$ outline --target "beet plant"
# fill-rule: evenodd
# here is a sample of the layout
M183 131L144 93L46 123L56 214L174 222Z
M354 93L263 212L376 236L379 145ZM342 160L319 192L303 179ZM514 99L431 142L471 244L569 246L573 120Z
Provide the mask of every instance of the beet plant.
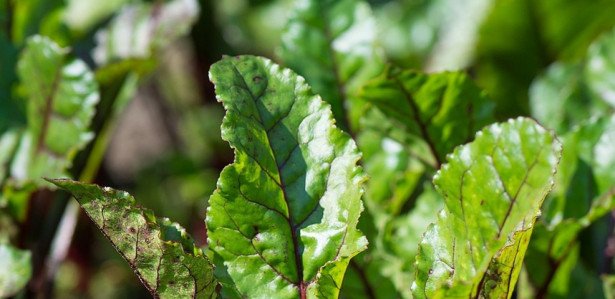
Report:
M444 1L280 0L215 2L188 0L142 1L10 1L0 6L1 85L0 128L0 297L135 297L143 291L156 298L613 298L615 290L612 212L615 208L615 36L612 4L556 0L534 3L502 1ZM171 153L159 154L149 167L137 166L157 144ZM94 253L107 245L117 252L97 262ZM131 279L124 272L133 272L142 289L121 285ZM122 153L141 147L141 152L121 160ZM121 138L140 124L148 130ZM77 225L81 209L87 217ZM89 224L99 232L87 234Z

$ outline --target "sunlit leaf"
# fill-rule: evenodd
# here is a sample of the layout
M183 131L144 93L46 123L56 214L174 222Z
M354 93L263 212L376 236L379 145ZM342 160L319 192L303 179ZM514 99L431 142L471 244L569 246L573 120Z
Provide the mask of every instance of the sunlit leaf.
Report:
M217 284L213 276L213 267L200 248L196 247L191 239L182 227L166 218L158 218L150 211L135 205L135 199L126 192L68 180L52 180L51 182L68 191L77 199L86 213L109 240L115 248L130 265L141 281L155 298L211 298L216 296L215 289Z
M428 228L419 247L417 258L417 277L412 287L415 298L470 297L491 296L493 291L498 296L511 298L529 237L543 200L551 188L561 146L554 136L531 120L520 118L508 122L489 126L479 132L473 142L456 148L447 158L447 162L434 177L434 183L445 199L445 209L439 214L436 223Z
M352 140L334 125L330 107L311 91L304 79L266 59L249 56L225 58L211 67L210 76L215 85L218 100L222 102L227 112L222 125L222 136L235 150L235 162L224 169L218 182L218 188L210 199L207 217L209 245L215 256L216 272L223 285L223 296L236 297L261 297L274 298L337 297L349 259L366 248L367 241L355 227L363 207L360 199L365 178L357 162L361 156Z

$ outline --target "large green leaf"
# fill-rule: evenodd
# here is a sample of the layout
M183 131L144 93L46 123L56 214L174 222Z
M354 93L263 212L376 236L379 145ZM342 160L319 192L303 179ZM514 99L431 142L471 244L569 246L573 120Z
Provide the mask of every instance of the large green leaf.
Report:
M405 130L410 136L405 139L406 143L420 143L429 149L429 155L423 159L435 162L437 169L444 160L446 154L450 153L455 146L469 141L476 131L492 121L492 105L482 91L464 73L456 72L448 72L436 74L423 74L415 71L403 70L390 66L383 74L366 85L361 93L361 97L381 110L389 120ZM406 142L409 138L414 138L414 142Z
M0 268L0 298L3 298L12 296L24 287L29 280L32 273L30 262L31 255L29 251L20 250L0 240L0 265L3 265Z
M283 35L281 47L279 53L284 63L303 76L319 95L331 105L334 116L339 126L346 130L356 125L354 118L347 114L355 112L346 110L358 105L355 99L356 93L365 81L376 75L381 68L383 60L379 49L376 45L376 25L368 4L360 0L325 1L317 0L308 0L297 4Z
M86 213L111 242L115 248L130 265L146 288L157 298L210 298L216 296L215 289L217 284L213 275L213 267L200 248L196 247L183 228L165 218L156 218L152 212L143 208L136 206L134 198L126 192L68 180L52 180L51 182L68 191L77 199Z
M531 232L542 203L552 185L561 146L554 136L531 120L520 118L508 122L489 126L478 133L474 141L458 148L447 158L447 162L434 177L434 183L445 199L445 209L439 214L437 222L429 228L420 244L417 259L417 274L412 293L418 298L469 297L511 297Z
M352 140L335 126L330 107L311 91L304 79L264 58L241 56L233 58L225 58L211 67L210 76L215 85L218 98L223 104L227 112L222 125L222 136L235 150L235 162L224 169L218 182L218 188L210 199L207 220L209 244L216 257L217 275L222 281L225 295L232 297L273 297L277 298L336 297L349 260L366 247L367 241L355 227L362 209L361 196L364 177L361 167L356 164L361 156Z
M97 46L91 54L98 65L104 65L123 59L148 59L154 53L162 49L179 37L187 33L199 15L199 3L195 0L172 0L167 2L145 3L138 3L125 6L112 20L108 26L96 33Z

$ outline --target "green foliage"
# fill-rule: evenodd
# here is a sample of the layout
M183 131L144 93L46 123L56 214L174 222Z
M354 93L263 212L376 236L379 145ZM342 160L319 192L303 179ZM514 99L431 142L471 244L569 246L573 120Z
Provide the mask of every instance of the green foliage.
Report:
M0 263L2 266L0 269L0 298L9 297L15 295L20 289L24 287L29 280L32 272L30 264L31 255L29 251L20 250L0 240Z
M361 95L365 100L379 109L398 127L402 127L408 136L404 142L413 137L415 142L420 139L429 150L429 156L422 158L428 161L433 161L437 169L443 161L446 154L452 151L454 147L470 140L476 130L481 128L492 120L491 115L492 106L482 91L475 86L464 73L446 73L427 75L412 71L402 70L395 68L388 68L383 74L365 86Z
M514 285L521 268L523 258L535 220L539 213L542 202L553 185L552 179L562 147L554 136L531 120L520 118L506 123L492 125L479 132L473 142L457 148L434 177L434 183L445 199L446 208L439 214L436 223L428 228L420 244L417 259L417 275L413 287L413 293L416 298L470 297L489 296L510 298L514 290L509 286Z
M167 2L160 2L153 4L141 3L125 6L113 19L107 27L96 34L97 45L92 54L93 58L100 66L123 59L147 59L180 36L185 35L195 21L199 14L199 6L196 0L174 0Z
M615 30L605 34L592 43L585 58L579 63L555 63L549 67L545 73L534 81L530 89L530 106L532 115L544 124L562 133L570 131L574 126L582 123L592 116L601 115L606 111L613 111L614 97L611 93L610 83L609 79L615 70L610 57L610 49L615 46Z
M0 264L0 297L135 298L148 291L156 298L212 297L237 298L446 298L453 297L522 298L601 298L613 296L613 211L615 207L615 81L614 2L610 0L431 0L228 0L222 1L150 0L12 0L0 2ZM102 234L87 235L89 222L79 221L77 203L53 184L70 191ZM94 181L135 194L148 209L139 207L127 192L86 184ZM238 53L278 56L281 66L267 59L250 55L218 58ZM172 217L176 223L154 214Z
M41 36L30 37L17 65L18 73L22 83L20 87L26 100L27 124L26 128L15 128L2 136L2 144L6 151L0 156L5 172L0 177L6 177L3 188L2 201L9 205L14 214L21 219L25 216L26 197L39 186L47 186L42 177L68 177L66 172L72 164L72 159L94 136L87 130L94 113L94 107L99 101L98 88L93 75L82 60L67 60L67 51L49 39Z
M217 189L210 199L207 217L208 236L215 259L217 275L224 287L223 295L231 297L275 297L279 298L336 297L349 260L367 246L366 240L355 227L362 209L360 198L363 192L360 184L366 179L357 163L360 155L353 141L344 133L335 127L330 107L314 94L302 78L266 59L248 56L233 57L225 58L211 67L210 76L216 87L216 91L227 112L222 125L222 136L235 150L235 162L222 171Z
M279 54L286 65L305 77L316 93L331 105L333 113L338 125L345 130L351 129L357 125L355 118L352 114L358 105L356 97L357 91L366 80L374 76L382 67L382 60L380 49L376 47L376 25L369 6L362 0L322 1L310 0L298 4L285 29Z
M196 247L183 228L165 218L156 218L151 211L135 206L135 199L126 192L67 180L53 180L52 183L72 193L92 220L131 266L139 278L155 298L209 298L216 297L215 290L217 284L213 276L213 267L200 248Z

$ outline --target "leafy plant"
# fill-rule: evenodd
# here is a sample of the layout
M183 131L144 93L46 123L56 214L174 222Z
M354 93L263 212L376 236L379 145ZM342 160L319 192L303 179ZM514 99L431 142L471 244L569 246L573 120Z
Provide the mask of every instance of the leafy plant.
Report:
M610 298L615 294L614 239L615 180L614 43L612 1L409 0L231 0L225 1L159 0L64 1L10 0L0 4L0 297L118 298L148 295L159 298ZM79 205L91 221L80 221Z

